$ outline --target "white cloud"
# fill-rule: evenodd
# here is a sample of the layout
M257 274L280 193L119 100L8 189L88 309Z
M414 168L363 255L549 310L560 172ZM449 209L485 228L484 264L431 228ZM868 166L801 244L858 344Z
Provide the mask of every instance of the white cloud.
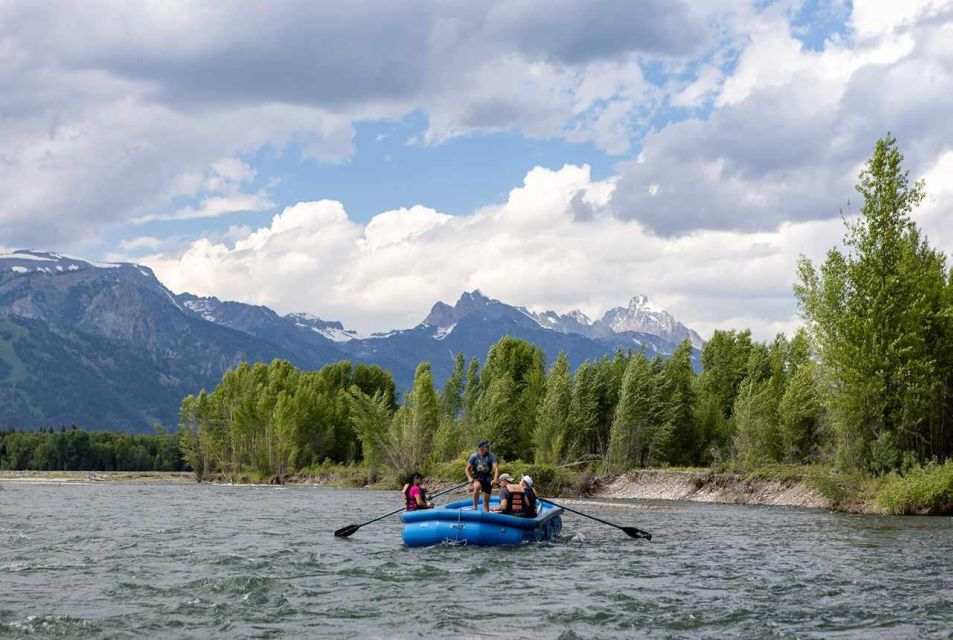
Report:
M187 206L181 208L170 214L150 214L131 220L135 224L140 224L162 220L184 220L219 217L235 213L263 211L274 208L275 204L262 190L261 191L253 194L239 193L221 196L215 196L203 198L198 207Z
M93 239L106 226L169 211L176 197L204 189L209 196L234 195L228 185L250 181L250 168L235 158L270 145L279 151L292 140L310 159L337 164L353 154L353 122L397 118L419 109L430 118L425 140L432 143L475 132L515 131L531 137L571 137L619 153L627 151L633 130L630 112L639 108L645 85L638 66L639 59L677 59L702 55L713 43L706 15L684 2L657 0L634 4L624 0L519 2L490 0L443 3L378 1L341 6L324 3L261 3L241 0L223 5L189 2L170 4L103 1L88 3L0 2L0 160L0 235L25 243L49 245ZM220 211L214 199L179 216Z
M953 149L953 123L948 116L953 105L953 2L931 3L898 12L891 8L904 3L854 3L855 40L832 38L820 52L807 49L795 38L783 5L768 8L750 22L748 44L715 100L715 110L706 118L669 124L645 136L638 160L624 163L612 208L619 217L638 219L658 233L676 235L699 229L752 230L774 229L787 222L836 218L852 194L857 172L872 150L875 140L891 130L898 138L909 166L915 174L934 164L940 155ZM944 184L953 177L936 177Z
M538 168L528 173L523 185L511 191L506 201L465 216L450 216L422 207L383 212L362 226L349 219L341 204L333 201L305 202L286 209L268 225L232 242L199 239L175 254L156 254L140 258L172 289L272 306L281 312L306 311L362 331L412 326L421 320L436 300L455 300L462 290L478 288L503 300L536 308L566 311L579 307L592 316L645 292L706 335L715 328L752 327L761 338L796 325L791 289L797 255L805 251L817 259L841 237L841 221L784 225L778 231L757 233L699 232L670 241L650 234L636 221L613 218L607 208L614 181L592 181L588 168L568 165L557 172ZM589 216L581 221L574 210L582 201L589 209Z

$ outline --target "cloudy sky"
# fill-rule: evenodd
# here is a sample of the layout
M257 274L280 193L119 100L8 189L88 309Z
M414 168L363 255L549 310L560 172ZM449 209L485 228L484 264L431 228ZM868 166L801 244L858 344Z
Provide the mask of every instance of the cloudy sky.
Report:
M854 179L877 139L889 130L897 136L913 176L926 178L928 199L916 216L934 244L953 251L953 154L953 0L779 1L585 0L278 2L44 2L0 0L0 247L67 251L100 260L131 260L151 265L169 288L315 314L363 331L413 326L437 299L450 301L474 287L510 303L560 311L581 308L592 317L643 292L706 336L715 328L750 327L761 338L797 325L791 287L798 254L819 258L842 237L842 217L857 213Z

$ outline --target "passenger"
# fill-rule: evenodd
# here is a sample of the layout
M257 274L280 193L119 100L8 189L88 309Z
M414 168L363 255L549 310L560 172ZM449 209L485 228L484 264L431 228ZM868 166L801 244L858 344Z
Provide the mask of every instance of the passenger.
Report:
M425 489L421 486L424 478L420 472L414 473L409 483L404 485L403 492L405 499L405 507L406 511L413 511L423 509L430 509L434 507L433 503L427 501Z
M473 507L474 512L478 509L479 495L482 489L484 500L484 511L490 511L490 497L492 490L492 485L497 482L499 471L498 463L494 454L490 453L488 440L484 439L478 443L478 450L469 457L465 471L467 479L472 489Z
M536 508L537 497L533 488L533 479L528 475L524 475L521 480L521 484L524 490L524 515L531 518L536 517L537 513Z
M531 518L536 516L536 496L532 486L532 479L529 475L523 476L520 484L512 484L513 478L508 474L504 473L499 476L500 489L499 494L500 499L499 506L493 510L504 514Z

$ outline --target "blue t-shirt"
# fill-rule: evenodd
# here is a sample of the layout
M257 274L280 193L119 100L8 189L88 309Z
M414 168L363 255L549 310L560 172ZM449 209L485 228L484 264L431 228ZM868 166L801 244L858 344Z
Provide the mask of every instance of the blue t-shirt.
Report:
M496 458L494 454L490 453L483 457L478 451L472 454L467 462L472 466L474 477L491 476L493 467L496 462Z

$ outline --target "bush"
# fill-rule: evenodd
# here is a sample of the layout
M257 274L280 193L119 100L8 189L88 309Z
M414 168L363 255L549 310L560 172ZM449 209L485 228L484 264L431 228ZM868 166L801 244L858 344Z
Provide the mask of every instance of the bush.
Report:
M876 500L887 512L898 515L911 514L923 514L938 515L953 514L953 460L949 460L943 465L933 461L923 466L913 466L904 476L894 472L884 477L882 486L877 493Z

